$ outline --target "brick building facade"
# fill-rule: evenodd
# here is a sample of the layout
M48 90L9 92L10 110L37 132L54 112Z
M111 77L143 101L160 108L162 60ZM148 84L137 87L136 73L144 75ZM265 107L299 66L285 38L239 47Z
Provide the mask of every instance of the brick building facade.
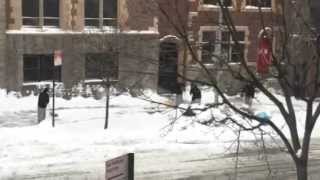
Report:
M177 29L186 32L191 43L196 47L201 47L196 49L199 59L211 66L208 53L226 53L227 59L232 63L237 63L233 56L236 52L232 49L232 41L227 33L223 33L220 11L215 0L158 0L160 7L148 0L32 0L2 0L0 6L0 87L12 90L19 90L30 83L42 81L50 81L53 76L42 71L52 72L53 60L53 54L55 50L63 50L63 60L62 67L57 70L56 78L60 80L69 88L81 80L95 79L99 77L98 73L91 72L97 62L90 59L99 59L98 56L104 57L113 66L112 77L121 86L135 86L155 89L168 88L172 90L177 82L182 80L177 77L177 73L192 77L200 76L188 72L193 66L193 60ZM236 26L238 30L246 60L253 66L255 65L258 35L262 27L255 0L225 0L229 7ZM265 0L262 10L265 21L264 25L272 27L273 19L279 8L275 0ZM43 60L51 61L42 65ZM109 65L96 65L108 68ZM162 9L168 14L163 15Z
M157 64L159 47L159 37L157 27L157 16L155 6L147 0L132 1L128 0L39 0L8 0L1 1L0 12L3 13L0 19L0 55L0 69L1 77L0 86L12 90L19 90L23 87L40 81L49 82L54 78L63 82L68 89L82 80L101 79L104 72L98 73L103 66L111 72L108 76L120 86L135 86L155 89L157 85L157 76L158 68ZM55 50L62 50L63 54L62 66L54 69L53 62ZM96 61L107 61L107 65L102 63Z

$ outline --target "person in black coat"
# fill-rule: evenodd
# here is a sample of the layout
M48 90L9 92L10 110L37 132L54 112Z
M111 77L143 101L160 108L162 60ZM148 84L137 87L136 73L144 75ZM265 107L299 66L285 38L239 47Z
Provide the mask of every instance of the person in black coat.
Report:
M46 88L40 93L38 100L38 123L42 122L41 121L45 119L46 115L46 108L49 102L49 97L48 90L50 89Z
M242 91L244 95L245 101L246 104L251 108L252 103L252 99L254 98L255 91L254 87L251 83L247 83L244 87Z
M192 97L192 103L196 103L200 104L201 100L201 92L199 88L198 88L196 84L192 83L191 86L190 93Z

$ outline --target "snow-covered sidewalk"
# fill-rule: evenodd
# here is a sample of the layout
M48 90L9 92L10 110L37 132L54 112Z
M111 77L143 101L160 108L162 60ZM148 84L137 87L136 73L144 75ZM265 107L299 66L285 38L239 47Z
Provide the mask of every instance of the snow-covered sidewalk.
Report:
M71 171L78 170L82 172L95 170L89 167L95 167L97 162L101 162L102 169L105 160L130 152L135 153L166 150L167 151L178 151L182 149L186 149L203 147L212 148L212 153L221 153L230 147L230 143L238 136L234 129L221 126L213 126L209 127L197 122L209 119L213 113L217 117L223 117L224 108L214 109L199 113L196 117L182 117L172 126L167 126L176 117L180 117L182 112L145 101L126 94L111 97L110 106L109 128L104 131L105 105L105 99L97 100L91 98L75 97L70 100L65 100L61 98L56 98L56 126L52 129L50 112L52 104L48 105L47 118L41 124L37 124L36 114L37 96L31 96L18 98L11 94L7 95L4 91L0 89L0 177L9 178L35 174L41 172L54 171L60 168ZM272 115L272 119L281 127L283 121L274 106L264 97L260 95L254 102L254 109L267 111ZM303 117L304 111L301 102L296 101L295 106L299 113L298 117ZM204 94L203 103L207 103L214 95L209 92ZM240 138L248 140L256 138L250 133L243 133ZM320 137L319 122L312 137ZM151 94L156 100L167 101L167 99Z

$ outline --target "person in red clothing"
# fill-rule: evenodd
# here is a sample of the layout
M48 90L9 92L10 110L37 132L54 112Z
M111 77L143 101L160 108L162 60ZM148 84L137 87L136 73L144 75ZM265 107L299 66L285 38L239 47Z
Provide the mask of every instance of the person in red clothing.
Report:
M38 100L38 123L39 123L46 118L46 108L49 102L48 88L45 88L40 94Z

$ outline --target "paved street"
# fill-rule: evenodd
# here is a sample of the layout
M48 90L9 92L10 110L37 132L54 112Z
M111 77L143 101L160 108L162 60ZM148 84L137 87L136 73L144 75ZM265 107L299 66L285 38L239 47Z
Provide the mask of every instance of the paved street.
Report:
M138 180L231 180L235 179L235 158L234 154L211 154L210 149L202 145L202 147L195 150L194 149L184 150L174 152L170 151L158 150L144 152L135 153L135 179ZM268 164L256 150L249 150L239 154L237 176L237 180L294 180L295 176L294 167L289 156L277 149L268 149ZM104 180L104 162L90 162L84 161L67 164L59 164L36 167L33 174L20 175L12 179L57 180ZM318 180L320 176L320 140L318 139L313 141L310 157L310 180Z
M235 157L232 155L209 155L211 152L185 152L172 154L154 153L150 154L149 159L147 154L140 160L138 155L137 166L137 172L136 176L138 180L157 179L206 180L230 180L235 178ZM295 180L295 169L289 156L278 150L269 150L268 159L268 163L256 152L241 153L238 160L239 164L237 180L267 180L271 179L280 180ZM320 140L314 140L310 156L310 180L318 180L320 177ZM174 160L170 158L163 158L163 156L174 157ZM143 164L150 164L149 166L141 165ZM145 167L139 170L140 166Z

